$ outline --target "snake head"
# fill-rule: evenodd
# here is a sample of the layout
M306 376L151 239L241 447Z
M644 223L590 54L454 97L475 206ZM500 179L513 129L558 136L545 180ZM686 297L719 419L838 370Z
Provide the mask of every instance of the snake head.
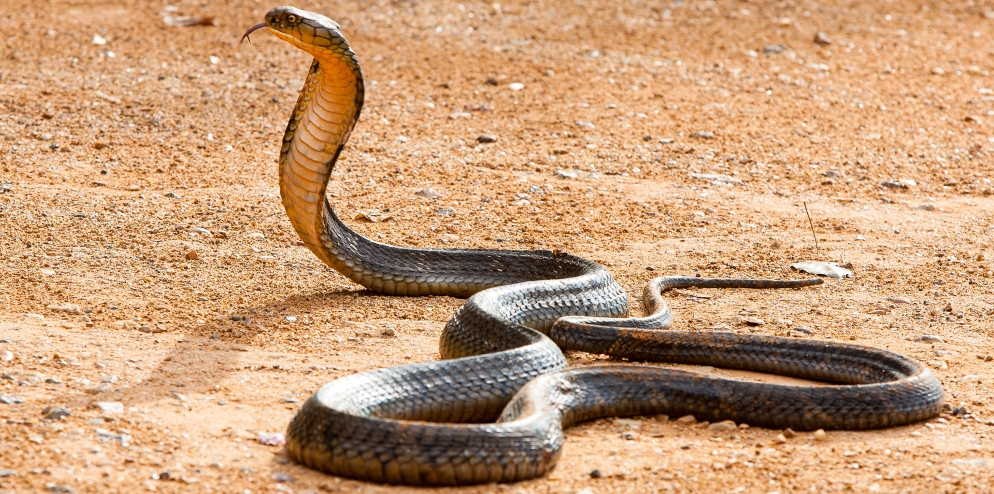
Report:
M242 40L247 39L252 32L264 28L279 38L288 42L319 59L327 57L329 50L335 51L339 48L348 47L342 34L338 23L322 15L288 6L283 6L272 9L265 16L265 22L252 27L244 34Z

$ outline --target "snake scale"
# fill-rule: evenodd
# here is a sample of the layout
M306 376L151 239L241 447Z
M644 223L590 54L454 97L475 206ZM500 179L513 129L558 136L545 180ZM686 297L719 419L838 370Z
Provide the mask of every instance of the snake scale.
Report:
M469 298L447 324L439 341L442 360L358 373L326 384L304 404L287 429L287 452L295 461L332 474L377 482L416 485L450 485L516 481L544 475L556 465L564 440L563 427L599 417L647 414L694 415L701 420L733 420L759 426L800 429L863 429L896 426L935 417L941 410L945 394L933 373L919 362L891 351L849 344L730 333L667 330L672 316L660 293L673 287L738 288L795 288L822 283L818 279L793 281L657 278L644 289L646 318L628 317L628 296L603 266L572 255L546 250L411 249L382 244L359 235L340 221L324 194L333 168L358 119L363 104L364 84L360 65L336 22L321 15L289 7L275 8L244 36L263 28L314 57L284 137L278 160L281 198L293 227L308 249L332 268L372 291L392 295L444 295ZM698 364L778 374L837 384L801 386L737 381L652 366L619 364L569 368L561 349L585 351L638 361Z

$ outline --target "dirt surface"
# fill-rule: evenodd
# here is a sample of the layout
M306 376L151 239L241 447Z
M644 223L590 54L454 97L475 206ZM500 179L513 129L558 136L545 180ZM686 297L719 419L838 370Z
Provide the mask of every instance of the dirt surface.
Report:
M994 474L992 234L994 154L994 4L972 0L949 8L938 2L584 1L434 2L377 1L298 4L338 20L363 64L367 82L366 108L332 180L330 198L345 218L373 209L390 220L351 223L378 241L418 247L556 248L604 263L633 295L657 274L798 278L788 265L804 259L850 262L857 276L811 289L770 292L702 291L711 299L670 294L678 328L720 328L884 346L925 361L941 379L955 412L924 424L870 432L830 432L822 442L807 432L777 443L781 431L752 428L719 433L657 417L597 421L570 428L563 458L551 476L528 482L467 488L476 492L990 492ZM282 432L300 404L324 382L360 371L438 358L436 339L461 300L442 297L400 298L370 294L329 269L299 244L279 204L275 160L282 131L309 64L307 56L261 31L241 46L238 37L274 5L238 0L217 3L72 0L3 0L0 32L0 394L0 492L397 492L406 490L327 476L288 462L279 446L260 444L260 433ZM213 16L216 26L169 27L162 17ZM48 407L66 407L71 415L47 421ZM570 355L576 366L599 361L600 356ZM741 325L743 315L765 320L758 328ZM428 187L442 195L432 200L415 194ZM816 250L803 203L820 240Z

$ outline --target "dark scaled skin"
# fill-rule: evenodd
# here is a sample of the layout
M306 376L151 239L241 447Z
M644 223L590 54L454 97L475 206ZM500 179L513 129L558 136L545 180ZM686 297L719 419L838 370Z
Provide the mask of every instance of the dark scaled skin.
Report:
M411 249L381 244L362 237L340 221L324 195L332 169L358 119L363 100L363 78L358 62L337 24L322 15L282 6L267 13L265 21L248 32L263 28L315 57L287 130L279 158L281 196L289 219L306 246L320 259L349 278L377 293L413 296L431 294L470 298L445 327L440 343L441 360L355 374L326 384L306 402L287 429L287 453L296 461L331 474L390 484L447 485L518 481L544 475L556 465L564 440L563 429L571 424L600 417L645 414L695 415L700 420L734 420L756 426L798 429L867 429L903 425L937 416L945 396L935 376L918 361L886 350L848 344L729 333L668 330L673 318L660 293L671 288L797 288L821 284L819 279L793 281L657 278L644 289L645 318L629 318L628 297L604 267L576 256L550 251ZM687 363L757 371L829 382L837 385L792 386L738 381L643 365L623 364L568 369L563 349L605 354L634 361Z

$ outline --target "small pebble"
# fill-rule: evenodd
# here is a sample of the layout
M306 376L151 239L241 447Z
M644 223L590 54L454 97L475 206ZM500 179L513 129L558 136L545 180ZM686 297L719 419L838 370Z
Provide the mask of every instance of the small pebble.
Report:
M825 431L823 429L819 429L814 432L813 436L814 436L815 440L820 441L821 441L825 440L827 436Z
M48 305L47 309L57 312L61 312L78 315L84 314L78 305L70 304L64 304L62 305Z
M477 137L477 141L480 143L492 143L497 142L499 136L492 134L484 134Z
M9 351L5 350L0 357L0 360L5 361L12 361L14 357L13 353Z
M507 86L513 91L518 91L522 90L525 86L521 83L515 82L516 83L511 83Z
M386 337L395 337L396 335L396 331L390 328L385 328L380 332L381 336Z
M173 192L169 192L165 194L165 197L173 198L175 199L179 199L180 197L179 195Z
M783 431L783 435L788 439L792 438L796 436L796 434L792 429L788 428Z
M113 387L109 384L105 384L98 386L86 389L86 393L94 395L110 391Z
M187 252L186 252L183 257L187 260L195 260L199 259L199 255L197 251L195 250L191 250Z
M736 430L738 428L734 421L730 420L718 422L709 425L708 430L712 432L728 432Z
M822 45L828 45L832 43L832 41L823 31L818 31L815 36L813 41L817 44Z
M0 403L12 405L20 404L24 402L23 399L15 395L0 395Z
M592 122L586 121L577 121L574 123L578 126L586 128L595 128L595 126Z
M712 132L708 131L698 131L691 134L690 133L690 137L702 139L714 139L716 135Z
M9 469L3 469L5 470L0 470L0 478L8 477L13 476L17 476L17 472L13 470Z
M788 441L784 434L779 434L774 438L774 442L777 444L784 444Z
M763 51L766 54L778 54L782 52L786 49L785 45L781 44L768 44L764 46Z
M599 469L593 469L589 474L590 478L597 479L602 477L602 474Z
M917 338L915 341L931 342L938 343L944 343L944 340L940 336L928 334L926 334Z
M273 480L279 483L293 482L293 478L284 472L278 472L273 475Z
M565 179L574 179L578 178L578 174L576 172L563 170L559 169L556 173L557 177Z
M677 419L675 422L680 425L692 425L697 423L697 419L692 415L686 415Z
M124 405L120 402L96 402L93 406L100 409L103 413L110 414L120 414L124 413Z
M414 194L417 196L430 199L434 199L441 198L442 195L431 188L427 188L419 190Z
M258 432L258 439L259 443L266 445L275 446L282 446L286 444L285 434L280 432Z
M50 405L43 410L43 416L45 420L59 420L63 418L71 415L71 411L68 408L60 406L52 406Z
M51 483L47 483L45 486L45 490L50 493L73 494L76 492L70 487L64 485Z
M802 326L796 326L791 330L801 333L810 335L814 333L814 331L806 327Z
M455 235L451 234L444 234L439 237L439 240L443 243L451 243L455 242L459 240L459 237Z

